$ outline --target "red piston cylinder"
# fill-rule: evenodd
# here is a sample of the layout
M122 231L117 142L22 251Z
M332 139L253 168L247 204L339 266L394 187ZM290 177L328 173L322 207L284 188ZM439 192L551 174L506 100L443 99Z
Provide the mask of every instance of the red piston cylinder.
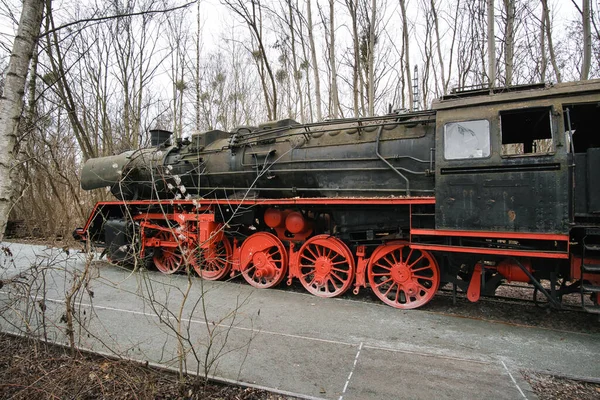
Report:
M526 273L513 261L506 260L499 263L496 267L497 271L509 281L525 282L529 282L530 280ZM525 268L528 272L532 273L533 271L530 260L524 260L520 262Z
M274 208L270 208L265 211L264 216L264 223L271 228L283 227L284 223L284 216L282 211Z
M300 212L291 212L287 217L285 221L286 230L293 234L298 234L303 232L309 228L307 222L303 216Z

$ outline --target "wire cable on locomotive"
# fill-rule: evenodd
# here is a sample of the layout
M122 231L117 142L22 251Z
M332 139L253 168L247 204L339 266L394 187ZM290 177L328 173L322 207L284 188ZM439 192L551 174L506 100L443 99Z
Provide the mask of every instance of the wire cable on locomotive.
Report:
M436 101L430 111L399 112L379 117L327 121L301 125L290 119L252 127L238 127L233 132L209 131L171 144L169 131L152 131L152 147L87 161L82 172L82 188L88 190L109 187L119 201L97 203L84 228L75 230L76 238L105 247L110 259L119 263L152 262L163 273L195 270L200 277L213 280L239 274L254 287L267 288L298 279L308 292L321 297L339 296L353 286L355 293L368 286L384 303L404 310L419 307L430 301L441 286L450 282L467 294L468 300L477 301L482 294L492 294L503 281L528 282L555 307L560 308L562 295L578 291L587 311L600 313L600 175L594 173L600 168L600 80L553 85L532 85L493 90L457 92ZM543 287L539 280L549 280L550 288ZM583 301L590 294L594 306Z

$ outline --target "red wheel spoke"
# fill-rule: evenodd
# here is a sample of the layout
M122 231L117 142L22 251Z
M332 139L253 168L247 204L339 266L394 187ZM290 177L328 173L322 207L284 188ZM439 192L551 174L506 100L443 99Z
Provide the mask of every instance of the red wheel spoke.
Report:
M347 274L348 274L348 269L332 268L332 271L341 272Z
M301 257L311 262L311 264L314 264L316 261L318 257L313 259L314 258L310 258L304 254L302 254Z
M386 298L387 296L394 287L398 285L396 283L392 283L388 288L386 292L383 294ZM395 292L398 293L400 288L398 286L398 290Z
M417 258L417 260L410 264L409 267L410 268L412 269L413 266L417 264L420 260L424 258L425 256L422 254L421 256ZM414 273L414 270L413 271Z
M410 248L409 254L408 255L404 261L404 264L408 264L408 262L409 262L412 255L414 251L414 249Z
M399 301L399 297L401 290L401 289L398 285L398 289L396 291L394 302L394 303L398 304L399 303L398 299ZM404 292L405 294L405 298L406 296L406 292Z
M426 270L430 270L431 268L430 266L426 266L421 268L415 269L411 269L412 273Z
M396 261L395 257L392 253L391 257L386 256L379 260L381 261L386 262L390 269L393 265L398 264L398 261Z
M345 281L346 280L340 277L334 272L332 271L330 274L330 276L335 278L343 284Z
M335 289L334 292L340 289L338 288L342 286L340 285L341 286L336 285L335 281L330 277L327 278L327 281L331 283L331 284L334 288ZM323 285L326 287L328 292L329 292L327 284ZM342 282L343 284L343 281Z
M421 288L422 288L423 291L428 292L432 289L429 288L426 288L426 287L419 283L416 284Z
M393 280L391 279L393 278L389 278L384 281L374 285L375 287L379 287L386 283L387 283Z
M416 276L412 279L416 281L419 279L422 279L431 281L435 280L431 277L420 276Z
M389 271L393 268L386 266L385 266L379 263L376 263L375 266L382 268Z
M347 260L343 259L343 260L335 262L330 263L333 265L336 265L347 264Z

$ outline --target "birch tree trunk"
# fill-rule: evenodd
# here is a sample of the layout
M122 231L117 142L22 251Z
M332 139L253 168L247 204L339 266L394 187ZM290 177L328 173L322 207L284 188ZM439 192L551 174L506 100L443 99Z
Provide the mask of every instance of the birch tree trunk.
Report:
M447 88L446 82L444 60L442 55L441 44L439 29L439 24L436 6L435 1L431 0L430 5L433 18L436 40L436 45L439 65L440 65L441 78L442 88L442 94L445 95Z
M550 60L554 70L556 77L558 83L562 82L562 79L559 67L558 66L554 49L551 31L551 23L547 0L541 0L543 11L545 24L547 43L548 49L550 56Z
M314 32L313 28L312 17L311 0L307 0L307 12L309 44L310 50L315 83L315 98L317 118L318 121L322 121L321 94L319 73L318 64L316 53L316 48L314 38Z
M331 79L331 88L332 102L331 107L330 114L334 119L338 118L339 102L338 92L337 77L337 69L335 57L335 32L334 9L334 0L329 0L329 9L330 13L329 18L330 27L329 32L330 36L329 51L330 55Z
M408 33L408 25L406 11L406 0L400 0L402 22L403 38L404 50L405 62L404 64L406 76L409 95L408 102L408 108L412 109L413 105L413 95L412 80L410 66L409 38Z
M368 116L374 116L375 88L375 78L374 74L375 64L374 60L375 56L375 27L377 14L376 13L376 0L372 0L372 9L371 22L369 28L369 42L368 65Z
M359 117L364 113L364 109L359 108L359 98L363 98L362 89L362 84L359 85L359 75L361 76L360 48L357 18L357 7L354 0L346 0L346 4L350 15L352 29L353 51L353 57L354 63L352 67L353 76L352 83L354 116Z
M3 95L0 99L0 239L2 241L12 203L12 196L13 192L12 181L13 168L16 168L14 150L15 152L16 137L23 106L23 99L29 66L39 36L45 2L40 0L24 0L19 24L8 66Z
M540 66L539 70L540 72L540 82L545 82L546 78L547 61L546 48L546 17L545 19L546 12L542 7L542 15L540 19L540 44L541 50L540 48L541 53Z
M515 38L514 34L515 16L515 0L504 0L504 5L506 13L506 21L504 38L505 54L505 85L508 86L512 85L514 57L514 44Z
M291 41L292 62L293 70L293 78L295 83L297 95L297 99L300 104L300 110L301 122L304 123L306 122L305 117L305 112L303 96L300 80L301 80L301 72L298 67L297 59L296 46L295 30L294 17L294 13L292 4L291 0L287 0L288 10L289 14L288 27L290 31Z
M496 79L496 67L495 34L494 26L495 22L494 11L494 0L487 0L487 26L488 58L488 74L489 84L490 88L494 88Z
M583 42L583 58L582 62L581 75L580 79L585 80L589 79L589 75L591 62L592 50L591 20L590 5L590 0L583 0L582 9Z

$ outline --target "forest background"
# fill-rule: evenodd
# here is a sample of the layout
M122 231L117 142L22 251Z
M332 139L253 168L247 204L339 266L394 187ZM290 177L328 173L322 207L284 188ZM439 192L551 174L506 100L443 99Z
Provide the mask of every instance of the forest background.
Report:
M215 129L228 131L239 125L255 126L265 121L288 118L307 123L333 118L379 115L398 109L428 109L432 100L457 88L584 80L600 77L600 1L586 0L252 0L203 0L188 3L174 0L46 1L28 73L13 157L9 231L40 237L62 238L84 223L94 202L110 198L110 192L85 192L80 189L79 173L85 160L147 146L149 128L172 130L177 138ZM21 13L28 1L0 0L0 94L4 91L10 55Z

